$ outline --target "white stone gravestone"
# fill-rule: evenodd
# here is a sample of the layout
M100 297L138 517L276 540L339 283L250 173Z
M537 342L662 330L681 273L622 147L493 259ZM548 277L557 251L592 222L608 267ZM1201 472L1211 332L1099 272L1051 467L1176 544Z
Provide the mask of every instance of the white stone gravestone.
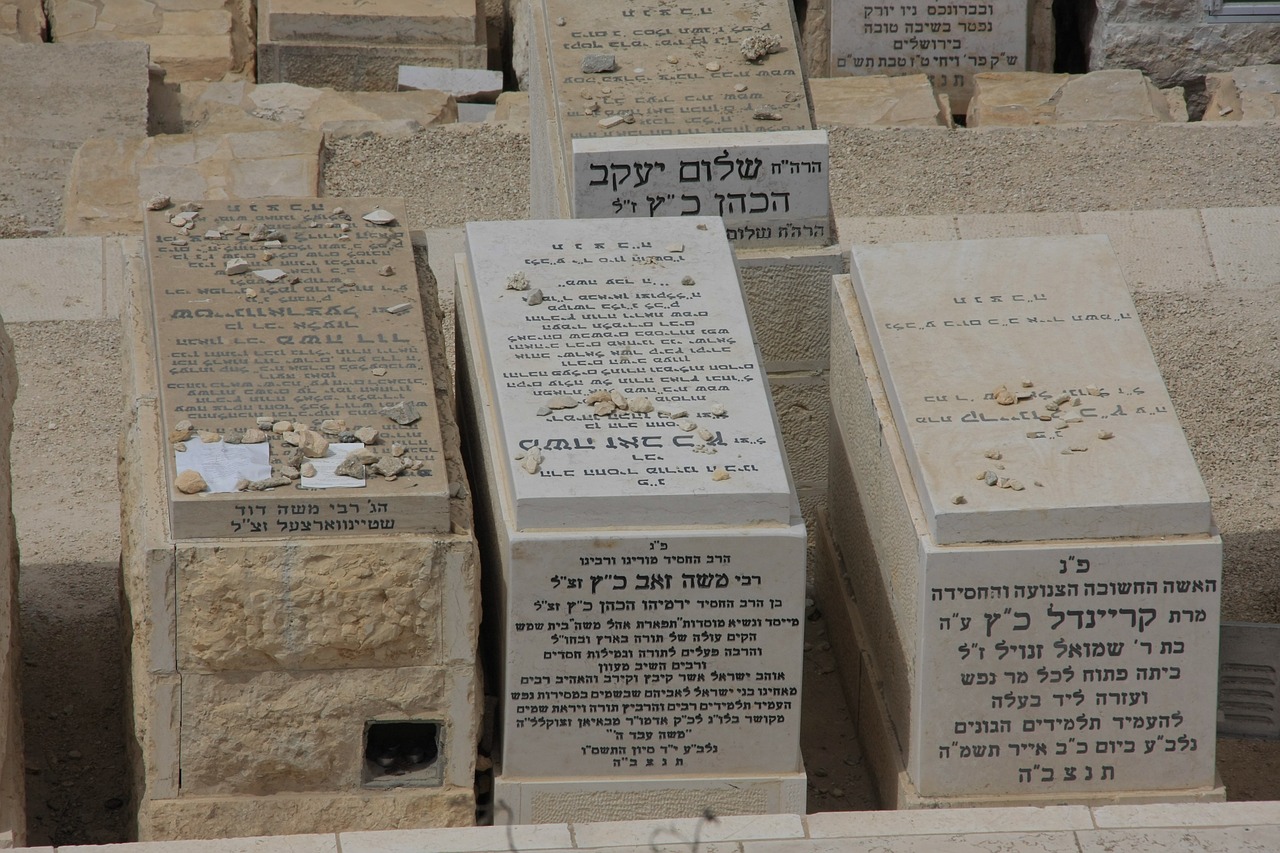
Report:
M1103 236L855 246L852 279L836 278L832 340L831 542L823 568L828 591L845 584L854 597L868 672L843 674L863 684L866 704L882 709L862 722L864 736L878 728L881 789L895 806L1221 797L1214 773L1221 542L1211 522L1209 501L1109 244Z
M500 637L501 756L495 783L495 818L509 823L618 819L803 811L804 785L798 746L805 533L723 225L718 218L695 217L626 223L568 220L469 224L466 255L459 255L460 370L482 520L497 559L489 567L487 607Z
M957 3L946 2L878 3L871 0L831 4L831 71L833 75L880 75L927 74L936 92L949 96L953 113L964 114L973 91L973 78L976 73L1028 70L1029 0L987 0Z

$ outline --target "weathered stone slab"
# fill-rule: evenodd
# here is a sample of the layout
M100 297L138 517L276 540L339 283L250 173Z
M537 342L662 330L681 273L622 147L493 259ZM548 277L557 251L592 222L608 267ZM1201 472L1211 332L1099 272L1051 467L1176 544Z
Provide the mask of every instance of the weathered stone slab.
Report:
M572 208L569 186L573 169L571 140L594 137L653 136L689 133L741 133L812 128L789 3L758 4L744 0L716 0L686 9L653 9L650 16L624 5L575 3L570 0L537 0L530 9L533 19L528 87L531 96L533 177L535 189L544 188L551 196L534 195L537 216L565 216ZM743 55L742 40L756 37L777 38L778 51L751 61ZM594 67L609 68L596 73L583 70Z
M1187 121L1187 111L1183 89L1158 90L1141 71L1131 70L1094 71L1083 75L1020 73L985 73L974 76L975 93L969 104L967 122L969 126L1019 126L1048 124L1127 123L1147 123Z
M479 23L476 0L424 0L417 2L402 0L266 0L260 4L259 20L271 40L278 42L341 42L440 45L447 44L474 45L482 42L477 40Z
M460 365L487 517L498 555L491 604L502 633L502 760L494 797L511 804L510 822L549 821L602 812L614 818L693 816L710 801L731 812L756 813L802 807L803 777L796 748L805 536L723 225L719 219L695 217L625 223L585 220L469 224L467 254L459 256ZM592 392L617 394L597 407ZM726 789L725 773L743 784Z
M1068 802L1097 802L1137 792L1169 791L1174 798L1214 797L1214 745L1221 540L1208 529L1198 535L999 543L944 545L935 541L892 400L898 392L886 382L871 327L848 280L837 277L832 335L831 523L837 548L823 572L846 578L865 624L854 633L879 677L871 705L885 708L860 726L897 733L887 745L905 778L880 781L900 808L966 802L1034 802L1048 794Z
M932 536L939 545L969 542L1207 534L1210 528L1208 497L1108 242L1102 237L1000 239L854 248L854 280ZM1000 478L1016 480L1024 489L989 487L975 477L1001 460ZM1000 386L1022 399L1004 406L993 397ZM1068 357L1046 361L1044 352L1070 353Z
M412 254L399 203L382 199L351 200L349 212L333 213L345 200L208 203L189 231L171 224L174 209L147 214L146 230L158 359L161 373L160 402L165 434L173 434L183 420L216 436L216 442L239 440L258 418L299 423L319 432L325 419L344 422L328 439L368 426L380 434L366 445L377 459L391 459L392 444L403 446L403 457L421 464L394 477L347 478L353 486L334 490L307 488L307 478L267 491L185 494L177 489L182 453L166 460L174 537L264 538L290 534L334 534L377 531L420 532L448 530L447 483L441 456L441 438ZM408 401L418 409L409 423L397 423L381 409ZM395 210L395 225L371 225L360 217L378 207ZM288 444L274 435L269 445L272 465L288 465ZM228 276L228 261L247 258L254 271ZM271 229L270 240L251 241L253 228ZM258 276L261 270L279 270L275 283Z
M485 69L488 51L483 19L479 14L476 0L429 0L423 4L398 0L323 0L317 3L306 0L265 0L258 4L258 81L264 83L289 83L342 90L396 91L399 65L415 65Z
M783 524L791 517L790 490L763 377L722 225L709 217L622 224L582 220L468 224L468 263L479 298L477 311L489 345L485 383L493 389L492 406L503 435L504 477L511 488L517 529L613 526L623 517L631 524L680 524L695 516L702 524L732 524L743 518ZM597 417L583 400L597 390L616 390L627 398L647 397L656 410ZM539 447L543 458L537 475L529 475L513 457ZM571 408L540 414L540 410L566 395L579 402ZM646 466L635 466L635 431L643 431ZM710 478L717 467L734 475L718 483ZM541 303L525 304L534 291L540 291Z
M23 43L37 43L45 41L43 37L48 25L42 2L38 0L3 0L0 4L0 41Z
M462 101L493 101L503 90L502 72L479 69L456 69L415 66L399 66L397 88L401 90L424 90L444 92Z
M1280 64L1234 68L1231 72L1206 75L1206 91L1210 97L1203 117L1203 121L1273 121L1280 117Z
M948 97L936 95L927 76L922 73L897 77L881 75L809 79L809 85L817 124L821 126L950 126L952 122Z
M835 4L831 11L831 73L836 76L846 74L927 74L936 92L949 96L952 109L958 114L965 113L973 90L973 75L987 71L1022 71L1028 69L1029 0L1004 0L974 3L875 4L870 0L858 0L852 3Z
M573 139L573 215L577 218L618 218L710 215L723 217L730 240L740 245L827 245L835 239L830 213L828 144L826 131L781 131L767 134L745 133L691 134L657 138Z

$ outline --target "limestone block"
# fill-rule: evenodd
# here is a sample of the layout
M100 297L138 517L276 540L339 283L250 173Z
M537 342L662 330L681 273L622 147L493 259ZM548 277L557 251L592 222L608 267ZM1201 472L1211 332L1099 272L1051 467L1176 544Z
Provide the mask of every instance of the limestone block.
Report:
M423 828L471 825L475 818L474 798L470 791L457 788L402 788L393 790L350 793L281 794L270 796L209 796L151 800L140 804L138 823L140 840L210 839L399 828Z
M95 29L104 32L108 37L125 39L148 35L153 35L161 31L162 25L161 15L155 4L146 0L105 0L99 3L99 10L95 23Z
M506 122L512 130L523 128L527 132L529 125L530 111L528 94L523 92L504 92L497 97L495 112L491 120L495 122Z
M6 41L24 43L38 43L43 41L43 35L48 27L48 23L43 5L39 0L3 0L0 4L0 42Z
M88 139L76 152L72 161L63 206L63 233L69 236L81 236L129 233L140 233L142 221L137 189L138 183L137 158L149 141L144 137L115 137Z
M1139 71L1119 70L1095 71L1071 80L1064 89L1056 111L1059 123L1098 122L1124 122L1147 123L1177 121L1176 95L1172 101L1162 93ZM1187 120L1184 100L1180 111L1181 121Z
M927 75L919 74L897 77L875 76L810 79L809 84L817 124L821 126L951 126L951 115L943 102L935 93Z
M1158 89L1139 71L1109 70L1080 75L1021 73L987 73L975 75L975 94L969 105L969 126L1017 126L1051 124L1074 124L1104 122L1143 123L1186 121L1185 99L1180 90L1165 92Z
M173 35L163 34L152 36L150 40L152 61L166 70L166 78L172 81L193 80L217 80L236 69L232 56L232 40L229 34L211 36L182 34Z
M369 547L366 541L279 544L238 547L181 546L177 553L179 666L183 672L428 665L449 664L443 644L443 601L457 602L478 580L469 542L465 537L424 539L416 537ZM456 567L459 577L448 576Z
M991 126L1023 126L1052 123L1057 98L1070 76L1066 74L1046 74L1031 72L981 73L974 76L975 92L969 103L966 121L968 127Z
M12 833L15 845L22 846L25 838L25 806L24 793L25 767L22 736L19 635L18 630L18 592L19 558L16 530L11 510L12 486L9 461L12 432L12 407L18 391L18 378L12 342L5 331L0 317L0 832Z
M1273 121L1280 116L1280 65L1262 65L1237 68L1228 73L1206 75L1206 92L1210 97L1203 117L1203 121Z
M1167 10L1188 10L1189 15L1184 21L1131 23L1115 22L1100 16L1094 27L1089 47L1090 69L1126 68L1141 69L1160 87L1184 85L1197 81L1200 76L1232 67L1263 64L1275 61L1275 43L1280 34L1280 23L1202 23L1200 4L1194 0L1179 0L1176 4L1150 5L1151 14L1164 16Z
M473 667L459 666L296 672L290 671L214 674L183 674L181 686L181 750L183 795L228 794L264 794L311 791L358 790L365 780L364 729L369 720L422 720L442 723L442 755L448 784L458 785L458 769L470 787L479 699ZM461 732L443 724L449 720L470 721Z

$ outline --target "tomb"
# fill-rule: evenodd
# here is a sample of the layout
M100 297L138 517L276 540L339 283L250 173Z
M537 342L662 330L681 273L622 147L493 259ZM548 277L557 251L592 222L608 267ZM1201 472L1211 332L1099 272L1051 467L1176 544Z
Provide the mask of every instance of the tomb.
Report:
M531 173L532 217L625 218L724 215L802 505L808 517L825 498L827 317L830 276L844 270L830 213L826 132L815 131L791 4L782 0L713 0L693 6L639 8L620 2L585 4L562 0L538 0L528 4Z
M479 69L486 68L488 53L484 20L478 11L477 0L430 0L424 3L410 3L400 0L263 0L258 5L257 80L261 83L293 83L309 87L369 91L396 91L400 64Z
M145 215L145 263L137 261L124 312L129 419L121 447L123 585L130 656L137 831L144 840L472 824L480 694L477 681L478 565L434 293L421 284L400 200L374 199L263 199L162 207Z
M12 485L10 469L10 443L13 427L13 406L18 390L18 380L13 345L0 319L0 843L7 842L8 846L24 846L26 836L25 771L22 731L22 701L20 688L18 598L19 555L14 519L11 511Z
M500 758L495 765L495 820L502 824L804 812L805 780L798 748L804 600L805 532L724 228L719 218L690 217L617 223L593 219L471 223L457 264L460 396L485 562L485 621L492 629L491 688L498 695Z
M926 74L936 93L948 96L954 113L964 114L973 91L973 75L982 72L1005 72L1033 70L1028 63L1030 18L1034 5L1026 0L952 4L882 4L867 0L830 4L830 71L833 76L877 74Z
M1210 517L1209 500L1108 241L1103 236L1001 239L854 247L851 277L836 277L833 301L830 511L819 532L819 583L847 693L886 808L1222 799L1214 769L1221 543Z

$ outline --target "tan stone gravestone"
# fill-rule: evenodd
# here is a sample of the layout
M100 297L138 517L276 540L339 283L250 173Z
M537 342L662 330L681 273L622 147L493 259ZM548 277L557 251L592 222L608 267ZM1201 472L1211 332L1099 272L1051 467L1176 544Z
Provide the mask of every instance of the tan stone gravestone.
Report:
M530 56L531 200L534 217L633 219L715 215L724 217L782 426L802 507L808 515L825 499L827 322L829 277L844 269L830 212L826 132L814 130L791 4L784 1L719 0L687 6L537 0L529 5Z
M9 462L13 423L12 409L19 388L12 342L6 333L0 318L0 839L7 840L10 846L23 846L26 837L25 772L22 732L22 700L19 686L18 619L18 588L19 559L17 538L11 508L12 486Z
M470 824L474 818L473 777L480 708L475 653L478 625L477 561L433 293L421 290L400 202L386 199L269 199L208 203L196 212L173 207L146 214L146 270L137 274L125 314L131 419L122 446L124 586L130 621L138 835L154 839Z
M897 807L1222 799L1214 771L1221 542L1210 519L1209 500L1107 239L1099 236L854 247L854 278L837 277L833 305L830 529L821 531L820 580L847 689L862 710L859 726L886 806Z
M458 266L459 368L480 523L495 558L486 565L486 622L496 631L501 750L495 781L495 820L515 823L682 817L716 814L804 813L805 778L798 753L805 534L722 222L704 217L615 223L593 219L470 224Z
M328 87L341 90L396 91L400 65L419 65L452 68L486 68L488 50L484 22L475 0L430 0L414 3L397 0L265 0L258 4L259 37L257 43L258 81L264 83L286 82L317 88Z

